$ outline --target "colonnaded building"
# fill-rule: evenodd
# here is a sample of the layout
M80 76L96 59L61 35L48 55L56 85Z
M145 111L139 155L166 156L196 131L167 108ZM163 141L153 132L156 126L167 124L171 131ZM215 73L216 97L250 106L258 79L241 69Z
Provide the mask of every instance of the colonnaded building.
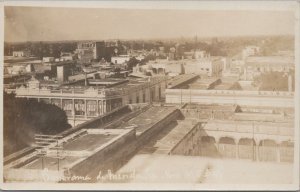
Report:
M47 86L42 86L40 82L37 79L33 78L29 81L27 87L23 86L16 89L16 96L45 102L54 104L64 110L68 116L69 122L73 126L84 122L89 119L100 116L108 112L110 112L118 108L127 104L138 103L149 103L159 101L165 97L164 93L167 85L167 77L163 76L155 76L157 77L142 78L136 79L132 78L124 79L95 79L90 81L90 86L62 86L58 88L55 88Z
M147 174L145 170L155 173L161 173L161 166L164 165L164 170L183 169L188 168L186 162L193 167L192 171L196 171L192 182L199 183L217 182L229 178L229 183L235 183L238 178L248 182L250 178L256 178L256 174L262 174L265 182L291 183L293 166L295 161L294 148L295 125L294 98L294 92L223 90L227 83L219 84L214 80L202 85L198 75L183 74L167 80L165 76L160 76L149 78L107 79L94 79L89 81L90 86L80 87L70 87L62 86L58 88L42 87L39 81L32 79L27 86L16 89L17 97L24 97L54 104L61 107L67 112L69 119L76 126L58 135L56 140L45 147L43 154L39 154L35 147L30 147L17 154L12 154L4 159L5 181L44 181L42 176L47 169L47 174L55 176L53 182L73 182L66 179L75 176L88 176L90 180L81 182L107 182L104 177L98 178L99 172L106 173L110 169L113 173L126 174L134 169L137 174ZM231 174L237 165L241 168L249 166L253 167L242 176ZM213 174L206 174L212 172L217 174L219 170L224 170L224 178L214 178ZM118 182L136 182L133 178ZM220 163L219 158L232 160ZM285 175L284 182L281 175ZM156 103L164 100L166 102Z

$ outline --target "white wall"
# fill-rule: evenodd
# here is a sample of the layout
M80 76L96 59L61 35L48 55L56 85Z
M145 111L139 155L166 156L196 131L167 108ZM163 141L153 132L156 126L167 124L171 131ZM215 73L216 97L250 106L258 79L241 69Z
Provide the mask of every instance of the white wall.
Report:
M114 64L122 64L128 61L129 61L130 57L129 56L127 57L122 57L116 56L118 57L111 57L111 62Z
M268 92L248 91L223 91L223 95L221 90L216 91L214 90L190 90L170 89L166 89L166 103L187 103L192 102L190 103L213 104L234 104L250 106L260 106L283 107L294 107L294 96L288 92L282 92L278 93L278 96L276 92Z

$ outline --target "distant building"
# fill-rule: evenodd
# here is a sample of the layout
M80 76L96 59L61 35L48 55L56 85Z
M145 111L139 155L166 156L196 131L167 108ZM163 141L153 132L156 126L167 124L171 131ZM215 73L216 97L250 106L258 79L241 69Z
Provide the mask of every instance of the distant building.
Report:
M96 42L90 41L92 42L82 42L78 43L76 51L77 55L78 53L78 58L81 62L86 63L88 63L92 61L90 60L96 59L100 59L105 57L106 48L105 43L104 41L100 42Z
M221 73L224 66L224 63L222 59L221 58L203 57L205 58L201 58L194 60L187 60L184 65L184 68L185 74L191 74L193 73L201 75L205 75L209 77L214 76L219 76Z
M204 58L209 56L208 52L207 54L206 51L194 50L192 50L188 52L184 52L183 55L185 59L199 59Z
M183 63L185 63L181 60L171 60L163 59L159 59L154 61L150 61L146 64L150 67L148 67L151 71L152 75L162 75L167 74L170 76L174 76L179 75L184 73Z
M208 56L209 54L205 52L207 51L204 51L196 50L194 53L194 58L197 59L204 58Z
M13 51L13 56L16 57L30 57L30 51L25 50L23 51Z
M105 41L105 46L108 47L119 47L121 44L122 43L118 40L113 40L109 41Z
M184 57L184 59L193 59L194 57L194 52L192 51L188 51L190 52L185 52L183 53Z
M33 64L30 64L26 65L26 72L27 72L29 73L34 72L34 68Z
M279 72L290 72L290 71L295 69L295 64L294 57L284 56L261 56L259 57L249 57L245 60L244 75L244 79L247 80L251 80L256 76L262 74L260 73L276 71Z
M176 48L175 47L171 47L169 51L167 59L171 61L171 60L175 60L176 58Z
M166 103L183 103L216 104L233 104L243 106L250 106L271 107L294 107L294 93L285 91L275 91L244 90L236 89L234 84L232 84L232 81L224 79L224 84L222 78L221 81L211 78L207 80L209 81L204 80L204 84L200 82L203 81L203 78L199 79L200 83L196 82L196 85L193 81L196 77L191 74L186 74L178 77L173 78L168 84L172 84L165 91Z
M60 65L62 66L57 66L57 78L58 82L62 83L63 82L68 81L68 77L70 74L70 67L67 65Z
M13 74L14 75L24 73L26 72L26 66L24 65L14 65L10 68L8 68L8 70L9 74Z
M17 65L10 66L6 66L4 67L5 71L6 74L10 74L15 75L19 74L30 73L34 71L34 69L33 64L15 64Z
M111 62L114 64L123 64L129 61L130 57L129 55L118 55L120 56L115 56L111 57Z
M246 58L250 56L254 56L258 54L260 51L260 47L256 46L248 46L244 48L242 52L243 58Z
M152 76L153 74L152 68L151 65L141 65L141 67L138 63L134 68L133 66L133 71L130 75L130 76L139 77L146 77L147 75Z
M42 61L45 63L54 62L55 62L55 58L53 57L43 57Z
M164 98L164 95L167 84L167 78L164 76L160 76L156 77L152 77L126 80L122 79L120 84L118 79L111 79L113 80L104 79L102 83L108 84L110 88L93 86L81 86L74 88L72 88L65 86L58 88L53 88L45 86L42 86L40 82L34 78L28 82L28 87L23 86L16 89L16 96L34 99L48 103L54 104L63 109L66 113L71 124L76 124L76 122L83 122L87 120L112 111L127 104L142 103L149 103L159 101ZM99 84L102 80L94 80L93 83ZM60 73L63 74L63 69Z
M148 65L152 68L153 74L167 74L170 76L174 76L182 74L195 74L209 76L209 77L213 76L217 76L221 75L223 69L226 63L226 61L221 57L203 57L205 58L193 59L171 60L166 59L162 59L148 62L147 65Z
M167 59L170 60L175 60L175 53L174 52L170 52L169 54L168 52L168 56Z
M222 72L222 76L225 77L238 77L238 78L243 74L245 63L245 61L242 56L242 53L240 53L238 54L233 56L233 57L225 59L225 63L226 63Z
M41 89L40 88L40 81L38 81L35 77L31 76L33 77L28 81L28 89L35 90Z
M60 61L70 61L74 60L74 57L72 53L64 52L62 52L60 57Z

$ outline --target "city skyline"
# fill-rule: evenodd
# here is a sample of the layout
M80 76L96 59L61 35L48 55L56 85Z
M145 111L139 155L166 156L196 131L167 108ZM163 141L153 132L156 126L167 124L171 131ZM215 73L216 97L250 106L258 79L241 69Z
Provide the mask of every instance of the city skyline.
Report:
M199 38L237 36L276 35L294 35L294 17L293 12L285 11L228 11L178 10L149 10L127 9L80 8L52 8L30 7L5 7L5 42L43 41L81 40L104 39L145 39L168 38L189 37L198 36ZM100 28L98 26L106 26Z
M3 8L3 80L3 122L2 131L3 171L1 189L32 189L39 190L45 188L58 189L66 185L71 189L80 184L82 189L94 187L102 189L175 189L212 190L275 189L299 189L299 156L298 151L300 123L298 106L299 94L299 31L300 2L258 1L241 0L237 1L128 1L91 1L65 2L58 0L54 2L6 2Z

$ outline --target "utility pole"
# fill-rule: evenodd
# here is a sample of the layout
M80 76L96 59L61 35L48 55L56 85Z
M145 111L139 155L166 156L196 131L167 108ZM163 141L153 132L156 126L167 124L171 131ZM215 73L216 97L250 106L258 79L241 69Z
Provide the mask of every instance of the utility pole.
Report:
M64 136L56 135L49 135L35 134L35 145L37 153L38 156L42 158L41 160L42 168L43 170L45 166L44 159L44 158L47 154L47 150L52 149L57 149L57 152L56 157L58 161L58 172L59 170L59 150L62 150L62 146L59 146L59 145L58 141ZM55 147L51 147L55 142L56 144L56 146Z

